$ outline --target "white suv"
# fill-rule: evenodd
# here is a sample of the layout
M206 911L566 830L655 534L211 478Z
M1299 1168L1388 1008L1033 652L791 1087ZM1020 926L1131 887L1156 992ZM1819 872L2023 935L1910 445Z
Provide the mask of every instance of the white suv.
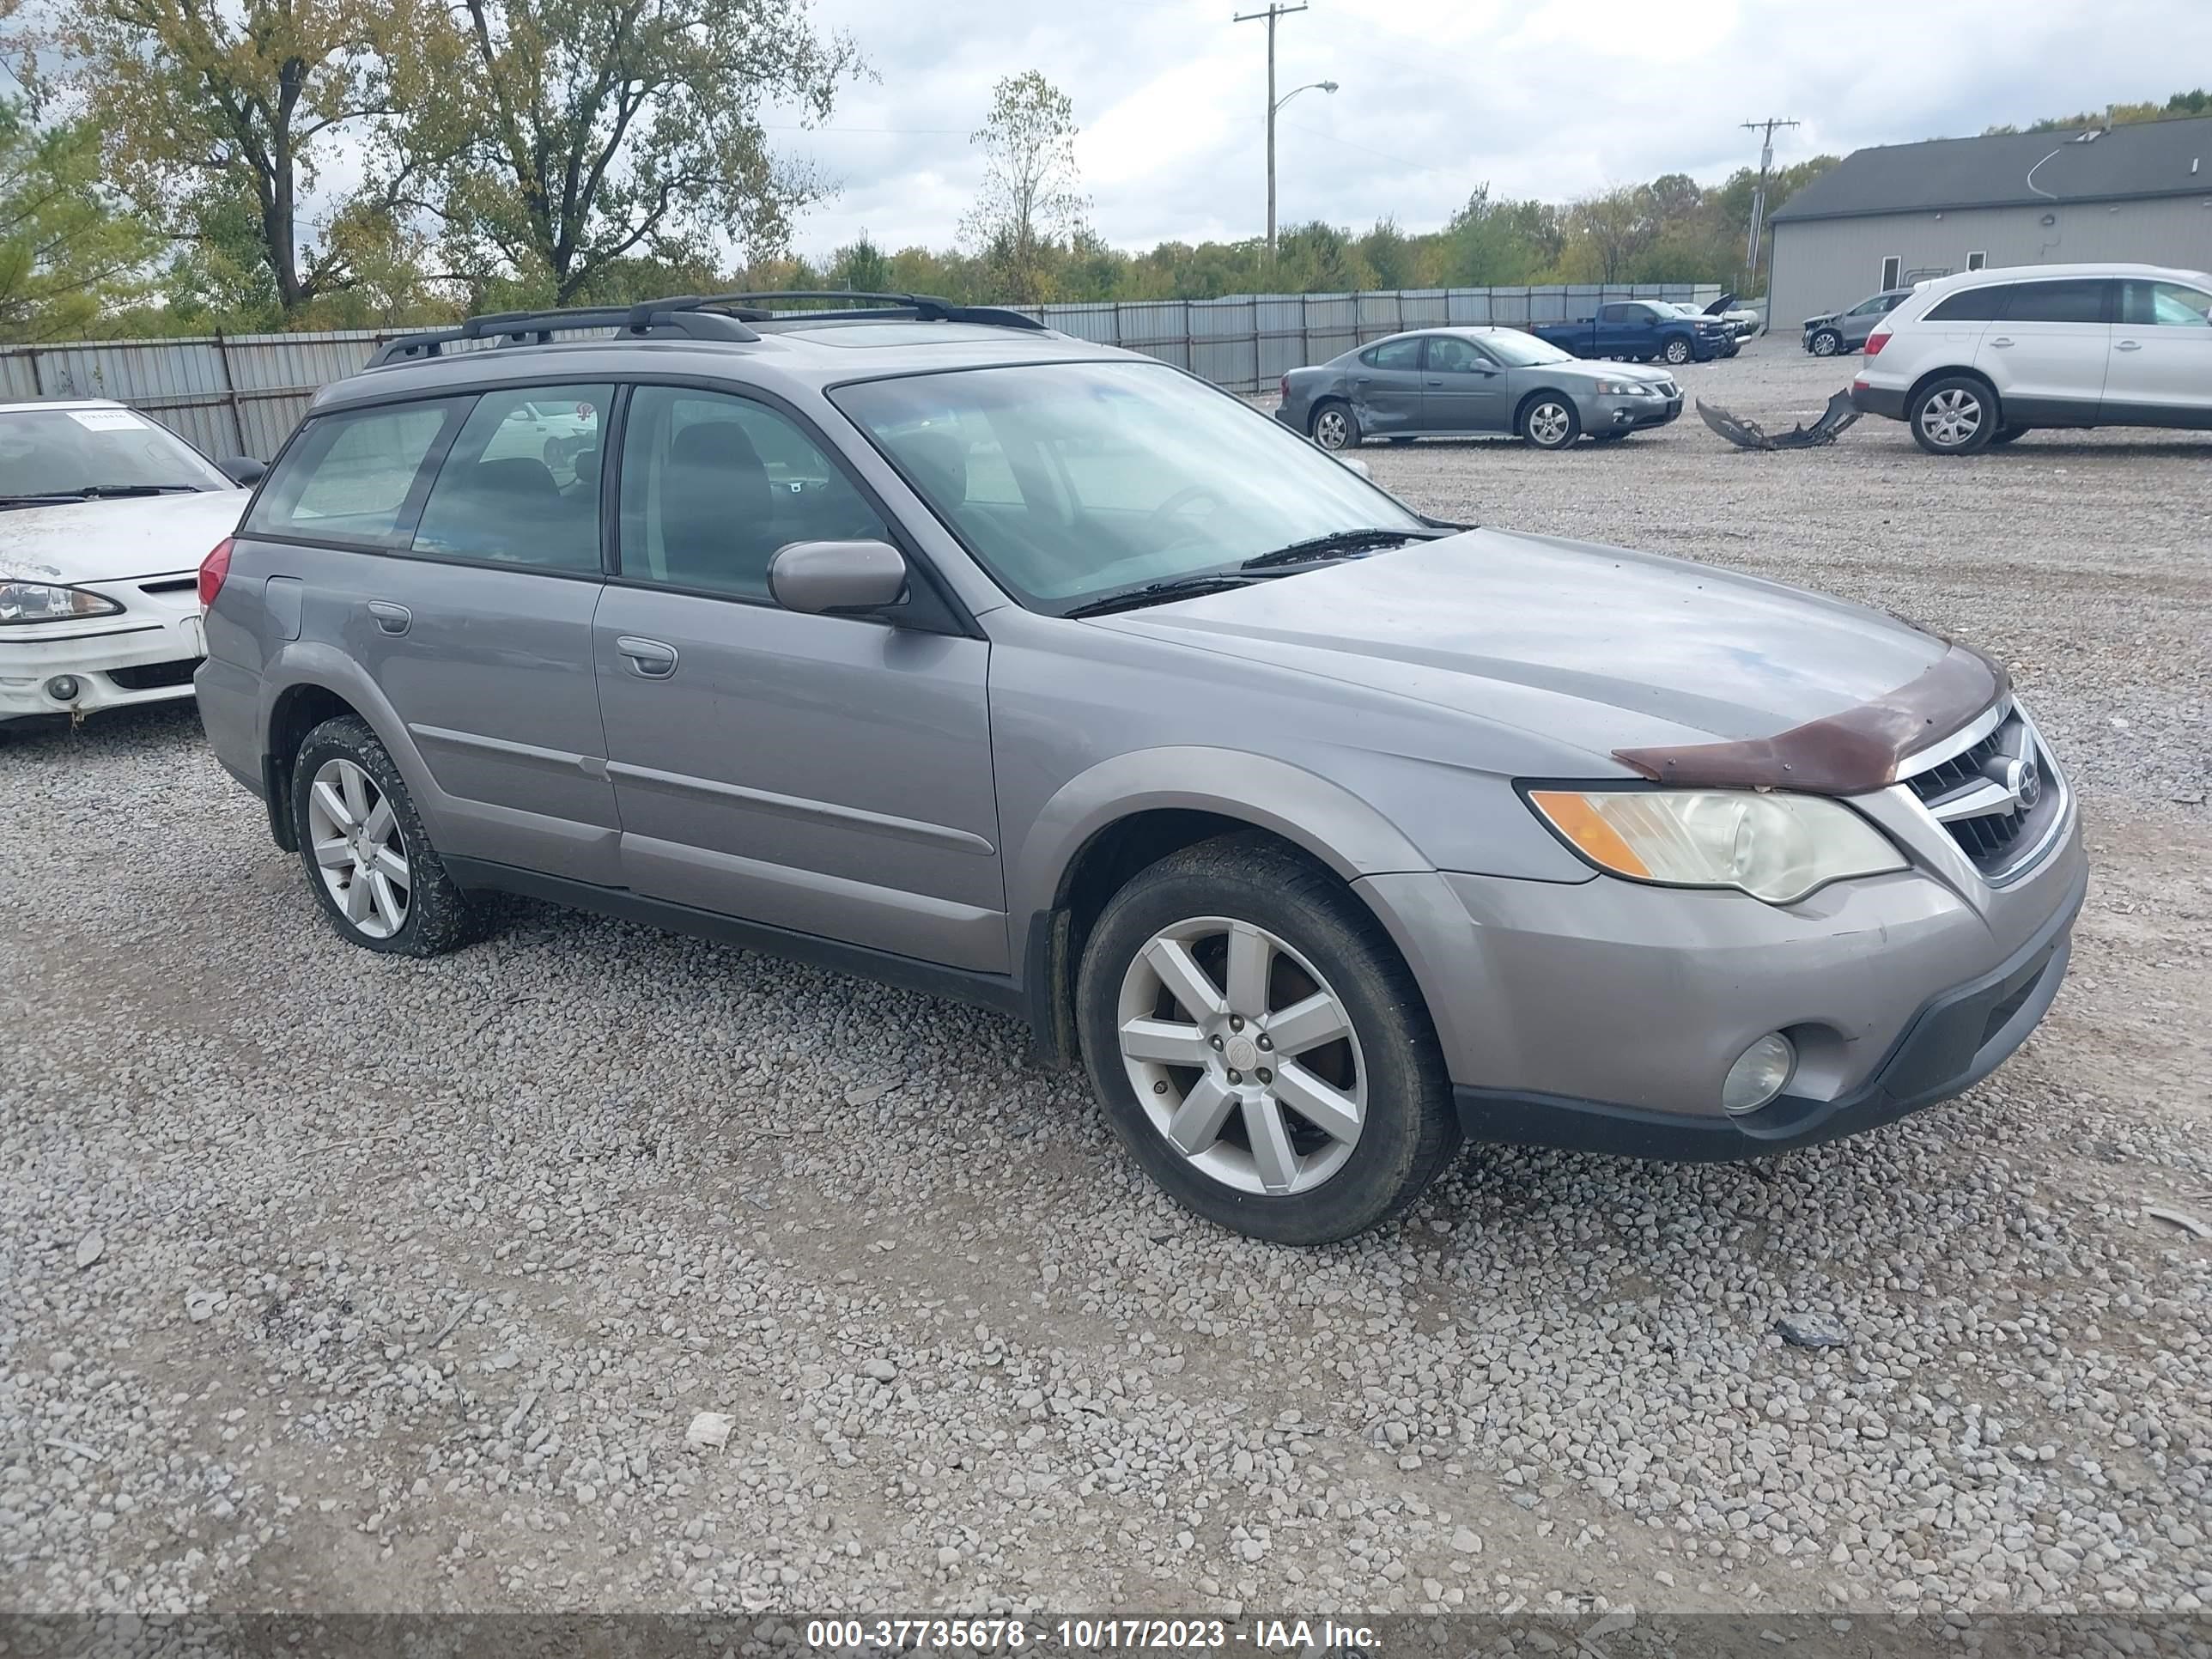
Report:
M2212 429L2212 274L2136 264L2081 264L1978 270L1922 283L1869 337L1850 399L1859 410L1906 421L1917 443L1932 454L1963 454L2012 441L2036 428L2128 425Z

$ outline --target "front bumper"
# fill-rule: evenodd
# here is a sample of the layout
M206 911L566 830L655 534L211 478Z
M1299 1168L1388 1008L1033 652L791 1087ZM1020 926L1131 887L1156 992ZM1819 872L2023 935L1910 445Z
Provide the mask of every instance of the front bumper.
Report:
M1627 432L1666 424L1680 417L1684 401L1678 389L1672 396L1662 398L1638 398L1614 394L1592 395L1578 400L1583 430L1594 434Z
M2069 800L2045 854L2021 877L1990 886L1960 859L1922 863L1892 875L1835 883L1790 907L1765 906L1739 893L1650 886L1595 875L1585 882L1549 882L1463 874L1375 875L1360 882L1423 988L1466 1127L1474 1138L1699 1160L1752 1156L1854 1132L1956 1094L1979 1080L2022 1042L2056 994L2087 875L2077 807ZM1784 1095L1757 1113L1732 1119L1718 1105L1723 1076L1747 1045L1772 1030L1787 1033L1800 1055Z
M0 720L41 715L93 713L119 707L188 698L193 695L192 672L205 653L196 593L150 596L121 584L100 584L94 587L126 605L122 614L78 623L34 624L0 629ZM75 696L57 696L57 682L75 681Z

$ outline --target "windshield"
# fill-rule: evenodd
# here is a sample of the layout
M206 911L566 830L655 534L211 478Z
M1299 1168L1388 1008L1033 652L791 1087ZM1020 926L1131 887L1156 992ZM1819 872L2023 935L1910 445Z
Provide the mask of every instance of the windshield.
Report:
M88 489L139 486L210 490L234 489L232 482L173 433L131 410L117 408L59 408L10 410L0 415L0 496L70 495Z
M1318 537L1369 528L1426 535L1430 526L1389 496L1255 409L1161 364L1094 362L981 368L849 385L830 394L1003 586L1030 608L1060 614L1103 594L1207 572L1231 570L1248 558Z
M1485 349L1505 365L1515 367L1530 367L1574 361L1571 354L1530 335L1513 330L1498 330L1479 336Z

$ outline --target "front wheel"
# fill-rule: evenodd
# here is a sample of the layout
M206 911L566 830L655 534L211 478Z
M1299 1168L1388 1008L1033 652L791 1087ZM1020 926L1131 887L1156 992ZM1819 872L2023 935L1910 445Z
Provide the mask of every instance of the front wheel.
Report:
M1572 445L1580 433L1579 417L1571 398L1547 392L1534 398L1523 410L1521 421L1521 435L1534 447L1547 450L1561 450Z
M1662 356L1668 364L1678 366L1689 362L1693 354L1692 346L1687 340L1678 337L1668 340L1663 345Z
M475 932L475 914L434 850L394 763L368 726L349 715L328 720L311 731L294 762L293 805L299 849L313 891L325 914L348 941L374 951L423 957L441 954L466 943Z
M1410 1205L1455 1152L1461 1136L1443 1060L1417 987L1373 916L1331 872L1265 836L1243 832L1178 851L1135 877L1109 902L1086 944L1079 975L1078 1014L1086 1066L1114 1129L1152 1179L1186 1208L1231 1230L1279 1243L1312 1244L1343 1239L1385 1221Z
M1310 436L1323 450L1336 452L1358 447L1361 435L1358 422L1348 405L1338 401L1322 404L1311 416Z
M1841 334L1833 330L1823 330L1815 333L1810 342L1811 354L1820 357L1833 356L1842 349Z
M1952 376L1933 381L1914 396L1907 411L1907 420L1916 441L1925 452L1941 456L1974 453L1988 447L2001 425L1996 397L1985 382L1963 376Z

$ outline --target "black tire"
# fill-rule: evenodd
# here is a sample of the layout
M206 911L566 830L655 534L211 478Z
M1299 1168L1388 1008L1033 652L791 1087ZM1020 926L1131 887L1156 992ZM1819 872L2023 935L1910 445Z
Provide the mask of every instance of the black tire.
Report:
M1822 329L1814 335L1808 343L1808 349L1813 356L1824 357L1838 355L1843 349L1842 337L1838 331L1832 329Z
M1613 431L1592 434L1593 441L1601 444L1610 444L1622 442L1632 434L1627 431Z
M1533 447L1547 450L1559 450L1572 447L1581 432L1578 411L1571 397L1546 389L1533 394L1523 403L1515 422L1520 436Z
M2003 423L1997 398L1988 382L1971 375L1947 375L1928 382L1911 395L1906 411L1906 422L1917 443L1928 453L1944 456L1972 454L1986 448Z
M342 938L361 947L385 953L427 957L450 952L470 942L478 933L479 914L450 878L431 843L402 778L384 745L365 722L349 714L325 721L310 732L295 757L293 770L292 805L300 854L312 893ZM310 807L318 772L331 762L349 762L364 774L392 810L408 875L404 919L397 929L379 936L368 932L348 915L325 883L314 847Z
M1310 416L1309 434L1319 447L1333 453L1358 448L1363 438L1357 417L1349 404L1340 399L1330 398L1317 404Z
M1687 339L1677 336L1666 341L1662 348L1661 356L1669 365L1679 366L1688 363L1693 356L1693 348Z
M1107 904L1083 951L1077 989L1077 1015L1085 1065L1111 1126L1147 1174L1176 1200L1209 1221L1250 1237L1285 1244L1317 1244L1344 1239L1387 1221L1409 1206L1456 1153L1462 1137L1444 1065L1421 994L1378 921L1331 872L1259 832L1221 836L1173 854L1135 876ZM1202 1169L1170 1142L1148 1114L1119 1046L1124 981L1157 935L1200 917L1249 922L1273 935L1319 975L1350 1019L1367 1099L1358 1136L1333 1172L1305 1189L1277 1194L1243 1188ZM1300 997L1304 965L1285 954L1275 972L1291 976L1285 998ZM1232 1109L1217 1143L1234 1154L1245 1119Z
M2010 444L2035 429L2032 427L2024 425L2008 425L2000 428L1990 439L1991 446L2000 446Z

